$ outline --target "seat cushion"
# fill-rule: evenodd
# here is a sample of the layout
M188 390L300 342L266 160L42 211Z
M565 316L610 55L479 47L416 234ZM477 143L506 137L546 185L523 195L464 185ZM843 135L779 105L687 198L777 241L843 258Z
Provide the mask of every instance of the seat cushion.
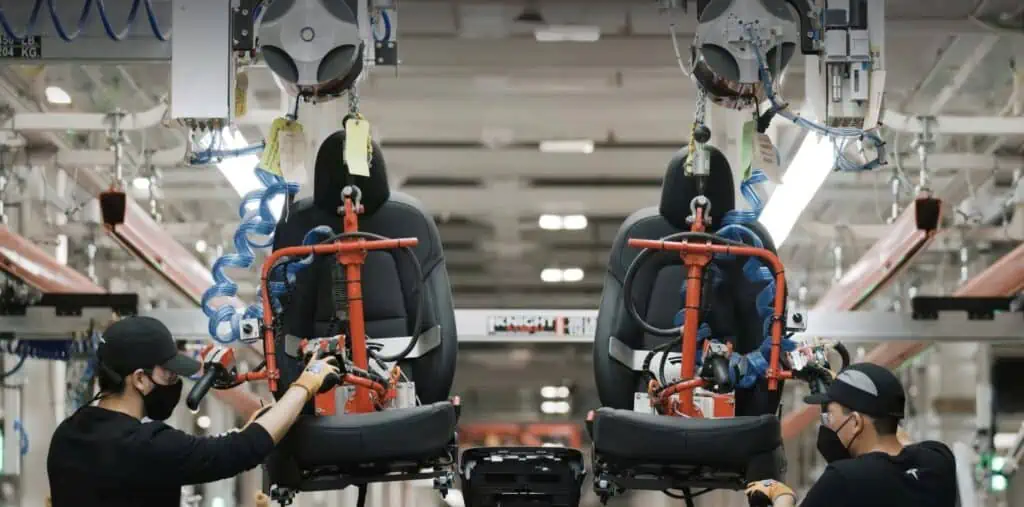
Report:
M619 459L648 464L707 466L742 470L756 457L773 452L782 445L780 421L773 415L738 417L727 419L695 419L638 413L619 409L602 408L596 411L592 426L592 436L596 452L611 459Z
M364 466L385 462L430 460L445 454L454 437L457 421L456 407L449 401L428 405L363 414L340 414L325 417L301 416L289 432L285 444L296 463L302 468Z

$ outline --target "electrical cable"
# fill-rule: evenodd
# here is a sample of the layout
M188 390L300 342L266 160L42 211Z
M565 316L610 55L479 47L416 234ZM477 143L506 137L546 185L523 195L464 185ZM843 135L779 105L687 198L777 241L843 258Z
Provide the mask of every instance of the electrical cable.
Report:
M885 164L885 143L876 133L866 130L848 127L829 127L809 120L791 111L788 104L781 100L774 91L774 85L770 71L765 62L760 47L761 40L755 33L751 24L744 28L750 38L750 44L757 59L759 68L759 72L765 95L771 103L773 111L806 130L829 137L833 140L836 158L835 167L842 171L857 171L870 170ZM854 139L862 141L867 140L873 145L877 153L877 158L862 165L848 159L844 153L845 143Z
M140 7L144 8L150 28L155 38L165 42L169 40L170 33L162 30L156 16L151 0L133 0L131 5L123 28L119 31L115 30L110 20L103 0L85 0L83 7L79 15L73 31L68 30L60 19L56 0L46 0L45 4L52 24L58 37L66 42L73 42L88 25L94 4L104 30L108 38L114 41L123 41L130 33L132 28L136 21ZM15 40L22 40L37 34L38 22L45 0L34 0L29 18L23 33L19 33L10 23L1 7L0 10L0 27L8 38Z

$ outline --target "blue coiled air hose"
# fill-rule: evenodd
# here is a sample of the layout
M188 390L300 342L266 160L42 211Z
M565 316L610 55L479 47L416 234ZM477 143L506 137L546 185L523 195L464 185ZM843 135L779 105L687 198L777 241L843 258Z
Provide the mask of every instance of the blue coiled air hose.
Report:
M241 337L240 322L244 319L263 317L261 298L269 295L257 293L257 302L241 311L229 303L213 308L212 300L221 297L235 297L239 286L225 273L225 268L250 269L255 259L255 249L264 249L272 246L277 219L271 209L271 201L280 195L290 200L299 190L299 184L286 182L283 178L258 167L254 172L264 188L255 190L245 195L239 208L239 215L242 220L234 236L235 253L226 254L215 261L212 270L214 285L204 292L201 302L201 307L210 320L208 330L211 336L220 343L227 344L237 340ZM271 285L271 299L276 296L275 292L285 288L276 283ZM254 234L265 238L262 242L252 238ZM221 329L224 323L230 324L228 330Z
M79 36L90 20L94 4L105 33L111 40L120 41L127 37L136 20L140 6L144 8L151 31L159 41L169 41L170 34L162 30L156 17L151 0L133 0L123 29L116 31L108 16L104 0L85 0L76 25L73 31L69 31L59 18L57 0L46 0L45 4L57 36L66 42L71 42ZM18 33L11 25L2 8L0 8L0 26L8 38L19 40L36 34L37 26L44 2L43 0L35 0L26 26L23 33Z

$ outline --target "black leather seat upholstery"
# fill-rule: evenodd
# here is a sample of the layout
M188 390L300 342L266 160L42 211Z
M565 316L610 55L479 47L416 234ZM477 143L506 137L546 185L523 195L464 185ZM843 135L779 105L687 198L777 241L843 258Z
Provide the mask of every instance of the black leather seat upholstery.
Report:
M690 229L685 219L690 215L690 202L698 193L696 181L682 173L687 153L683 149L670 162L664 179L660 206L640 209L625 220L614 240L604 283L598 317L594 356L596 382L602 404L611 408L632 409L635 392L645 392L644 377L610 355L609 348L613 338L635 350L650 350L671 340L646 333L627 313L623 291L624 275L641 250L627 246L630 238L657 239ZM716 293L704 292L705 319L716 337L732 337L735 351L742 354L755 350L763 340L762 322L758 317L755 301L759 288L741 282L719 285ZM640 314L651 324L660 328L671 328L676 314L682 307L680 291L683 281L683 271L678 253L658 252L639 271L634 281L632 297ZM711 171L705 192L711 203L712 232L722 224L724 216L735 206L733 175L727 160L717 149L709 148L711 152ZM755 389L736 391L736 415L775 414L781 398L779 392L768 392L766 382L760 382ZM716 258L715 263L731 280L744 280L741 263ZM769 234L760 224L745 224L761 237L766 249L775 250Z
M698 192L696 180L683 174L686 152L681 150L671 161L665 176L660 206L639 210L624 221L613 244L599 309L594 355L596 381L603 408L595 412L591 427L595 453L595 475L627 489L661 489L694 486L739 488L748 480L780 478L784 468L778 410L781 391L769 392L764 380L751 389L736 389L736 417L731 419L693 419L633 412L635 392L646 392L645 376L612 355L610 348L614 339L634 350L651 350L673 339L647 334L626 311L624 297L633 297L639 314L657 328L671 328L682 305L680 291L684 274L678 253L657 252L635 277L632 295L622 294L625 274L640 250L627 246L628 238L657 239L689 229L690 202ZM754 351L763 342L763 321L758 316L755 299L760 288L744 283L741 260L715 258L714 263L730 281L716 287L706 282L702 302L702 323L708 324L714 338L730 338L737 353ZM704 194L711 200L711 233L721 226L725 214L734 208L734 185L731 169L724 155L711 147L711 171ZM775 250L768 233L757 223L747 226L760 236L766 248ZM659 479L645 482L630 478L647 473Z
M351 466L365 471L370 464L394 461L419 462L446 458L455 433L457 408L447 401L454 376L457 348L454 307L439 234L433 219L413 197L389 190L381 148L374 144L370 178L349 175L343 163L344 132L336 132L321 145L315 164L314 198L296 202L285 211L275 233L274 249L301 244L307 233L317 226L331 226L336 233L342 231L341 189L350 182L361 189L364 212L360 217L360 230L391 238L416 237L420 243L412 249L421 266L426 297L419 329L413 329L416 310L421 303L415 271L408 256L381 251L369 252L362 270L363 301L367 337L384 342L434 331L435 343L431 350L401 363L402 369L415 383L418 398L424 406L366 414L341 414L331 417L314 417L311 403L282 443L268 467L275 482L295 483L299 472L315 468L345 470ZM337 308L333 275L337 261L332 257L321 257L297 274L294 285L283 299L282 330L277 336L276 359L282 373L278 397L305 367L286 337L329 337L338 333Z

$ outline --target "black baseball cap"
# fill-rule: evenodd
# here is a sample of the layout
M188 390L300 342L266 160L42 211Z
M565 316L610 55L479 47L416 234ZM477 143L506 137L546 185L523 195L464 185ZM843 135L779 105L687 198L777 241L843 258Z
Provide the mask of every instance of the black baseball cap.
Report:
M98 359L106 368L119 375L126 376L139 369L147 370L159 366L181 376L192 376L200 370L201 366L200 362L180 352L170 331L163 323L153 317L138 316L122 319L109 326L102 336L97 352Z
M824 405L833 402L857 412L876 417L890 417L898 419L904 419L906 401L904 389L898 378L887 368L871 363L858 363L843 369L836 377L826 392L813 394L804 398L807 404Z

